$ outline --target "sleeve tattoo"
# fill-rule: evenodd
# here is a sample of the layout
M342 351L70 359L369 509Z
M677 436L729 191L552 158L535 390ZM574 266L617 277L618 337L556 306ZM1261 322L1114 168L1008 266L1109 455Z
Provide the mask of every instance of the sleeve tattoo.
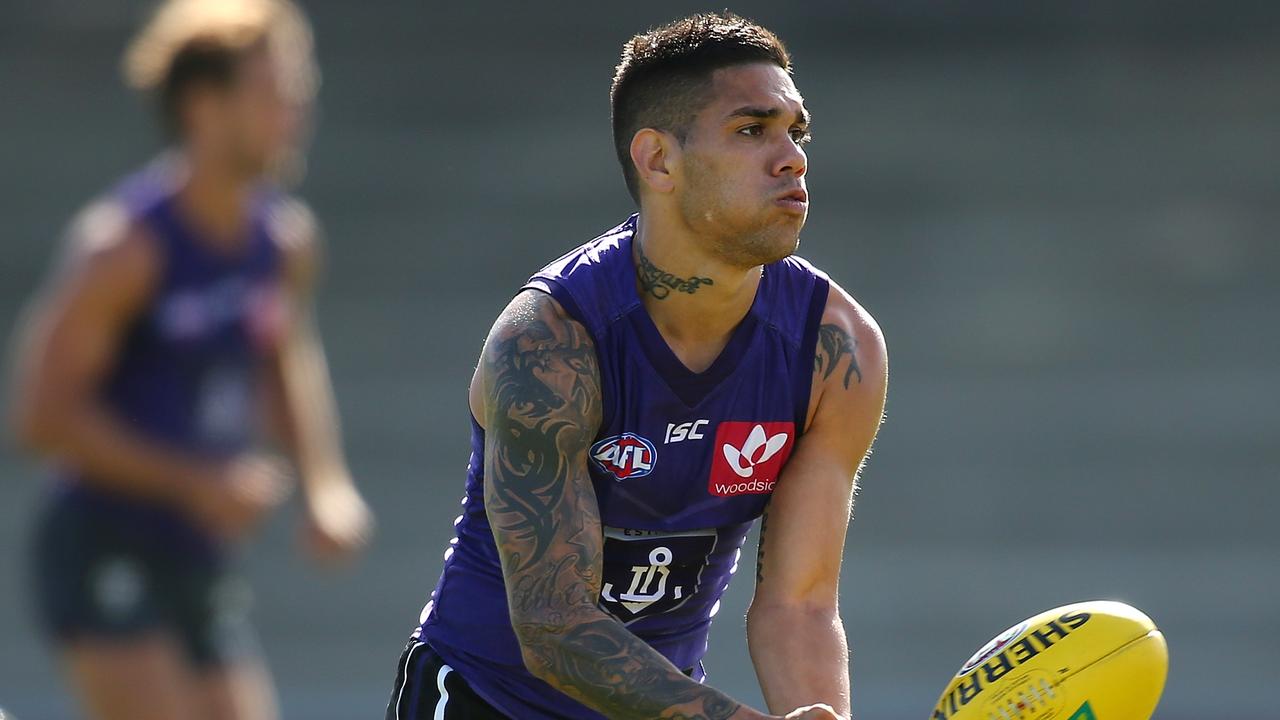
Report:
M593 341L580 324L564 317L558 307L547 296L530 292L498 322L483 356L486 405L486 509L502 563L513 626L530 670L566 694L616 719L725 720L740 710L739 703L687 677L625 627L599 609L603 540L599 511L587 469L587 453L600 422L601 404L598 369Z

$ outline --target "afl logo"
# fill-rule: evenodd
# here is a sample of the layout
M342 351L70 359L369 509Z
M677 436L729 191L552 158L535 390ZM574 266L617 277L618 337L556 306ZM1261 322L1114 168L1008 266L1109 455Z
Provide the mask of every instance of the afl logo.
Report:
M645 476L651 473L656 462L656 449L651 441L634 433L627 432L601 440L591 447L591 457L601 469L613 475L616 480L621 481Z

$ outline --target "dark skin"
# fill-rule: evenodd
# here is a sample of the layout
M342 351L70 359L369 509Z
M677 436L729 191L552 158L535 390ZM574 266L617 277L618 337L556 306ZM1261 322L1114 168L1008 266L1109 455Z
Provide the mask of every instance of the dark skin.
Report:
M612 718L702 718L769 718L712 688L695 682L599 607L604 538L598 507L587 469L587 453L600 425L601 399L595 348L585 328L567 316L552 298L536 291L525 291L507 307L490 333L473 385L473 401L477 401L486 431L485 502L503 568L512 623L530 671L561 691ZM847 353L834 353L820 345L815 356L815 384L822 394L824 372L839 389L843 373L828 372L826 368L852 369L853 357ZM766 527L762 529L757 584L765 585ZM825 710L799 709L786 717L832 717Z
M266 289L278 310L258 318L274 329L261 332L260 381L254 389L256 398L270 408L275 441L291 463L253 450L223 460L195 454L139 431L103 399L101 392L136 321L156 297L166 258L148 225L131 220L129 211L111 198L91 205L73 225L62 262L29 309L18 335L10 423L19 443L78 472L86 482L113 493L167 506L225 543L240 543L287 496L295 473L305 493L305 541L321 560L344 560L367 543L373 520L352 481L342 454L328 373L311 314L312 280L317 262L315 221L300 203L280 204L268 218L284 271L277 287ZM174 109L176 210L211 252L234 256L244 250L254 188L298 157L310 86L294 70L311 62L295 48L275 55L264 40L237 53L229 82L194 81L183 90ZM266 720L278 717L269 675L261 662L249 656L221 667L192 667L169 627L159 626L123 636L87 634L59 643L67 672L87 715L98 720L170 720L187 717ZM206 26L205 3L187 3L203 12L183 13L181 23L160 22L164 38L219 34ZM139 41L146 47L163 46L148 28ZM255 25L248 2L245 29Z
M742 706L724 694L692 680L597 606L601 585L603 536L599 512L586 464L588 449L600 425L601 399L595 349L583 326L567 317L551 297L528 290L517 297L498 320L486 344L478 374L482 392L486 432L485 501L505 575L512 622L529 670L566 694L612 718L706 720L767 717Z
M821 374L824 380L828 379L842 363L842 359L849 358L842 380L842 385L848 390L851 378L855 376L858 383L862 383L862 374L856 359L856 341L839 325L827 323L819 326L818 345L815 357L815 371Z
M512 623L528 670L554 687L612 718L848 718L849 712L848 654L835 596L856 475L879 426L888 376L883 339L870 316L833 282L823 316L807 422L770 502L747 635L770 714L761 713L691 679L599 608L604 533L586 459L600 428L601 391L596 356L589 334L548 296L529 290L516 297L493 326L471 386L471 409L486 430L485 500L504 574ZM803 186L807 112L787 75L773 65L751 65L716 71L713 96L683 146L669 133L642 129L633 140L632 153L641 182L641 224L634 243L638 292L670 348L692 370L704 368L722 351L726 337L748 311L760 279L760 265L793 252L807 207L787 194ZM670 277L669 293L653 294L653 279ZM691 278L705 278L693 293L684 290Z
M637 243L636 248L637 280L640 290L652 298L659 300L667 299L673 291L693 294L704 286L714 285L712 278L700 277L681 278L656 266L644 253L642 247Z
M155 240L142 225L128 221L119 207L104 203L91 207L73 227L67 260L27 318L19 344L13 423L23 443L79 468L91 481L121 493L163 502L185 512L214 535L228 541L240 541L289 493L289 467L270 456L252 452L228 460L214 461L193 457L138 434L100 402L97 390L112 366L127 329L152 297L161 262ZM270 410L276 437L301 471L308 511L307 542L320 558L341 559L364 544L369 531L369 515L353 486L341 455L327 371L309 310L315 264L315 231L306 210L282 213L273 223L286 268L282 288L291 308L282 337L262 363L264 399Z
M849 689L847 644L839 611L838 590L845 539L852 511L857 473L869 452L883 413L887 380L887 362L883 337L873 319L834 282L822 318L815 356L807 433L800 437L770 499L759 542L756 589L747 616L748 644L762 690L771 710L817 699L832 705L838 716L848 718L852 705Z

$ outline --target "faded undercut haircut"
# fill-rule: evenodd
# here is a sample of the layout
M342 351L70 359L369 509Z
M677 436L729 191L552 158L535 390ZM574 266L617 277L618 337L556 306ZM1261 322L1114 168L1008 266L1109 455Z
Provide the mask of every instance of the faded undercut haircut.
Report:
M283 93L303 104L313 98L320 77L314 60L312 28L302 10L290 0L166 0L128 46L121 66L127 86L153 96L166 129L175 137L181 134L181 105L189 90L200 85L226 89L235 82L239 62L252 53L264 50L270 54L279 72Z
M773 32L747 19L727 11L720 13L696 14L636 35L625 44L611 85L611 116L615 149L629 192L635 201L639 203L639 180L630 155L630 146L636 131L647 128L669 132L683 142L696 115L705 105L713 73L723 68L752 63L771 63L791 73L791 60L785 45Z

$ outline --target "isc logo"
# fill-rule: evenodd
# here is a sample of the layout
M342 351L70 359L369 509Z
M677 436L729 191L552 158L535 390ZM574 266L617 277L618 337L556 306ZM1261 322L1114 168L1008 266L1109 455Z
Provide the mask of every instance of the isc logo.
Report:
M613 475L615 479L621 481L645 476L651 473L656 462L656 449L653 443L647 439L634 433L627 432L598 441L591 449L591 457L600 468Z
M700 440L704 438L703 430L710 422L705 419L700 419L695 421L680 423L670 423L667 425L666 432L664 439L664 444L668 444L681 442L685 440Z

